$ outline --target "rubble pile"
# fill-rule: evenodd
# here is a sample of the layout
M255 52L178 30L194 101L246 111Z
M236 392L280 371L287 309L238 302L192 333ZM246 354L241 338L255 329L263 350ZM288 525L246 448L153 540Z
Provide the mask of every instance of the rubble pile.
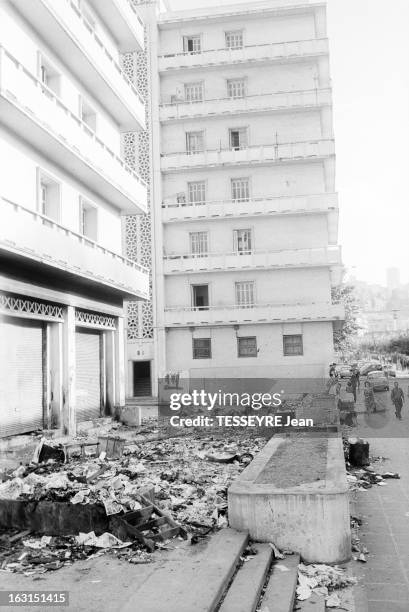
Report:
M67 465L50 460L43 464L22 466L10 474L11 478L0 484L0 499L40 501L68 501L73 504L102 504L108 516L124 511L141 509L141 504L137 501L138 491L142 488L154 487L154 497L162 509L170 512L174 519L180 522L197 522L211 526L218 521L224 525L226 519L221 519L227 507L227 489L232 481L252 459L254 455L265 443L265 438L260 438L226 442L198 437L147 442L142 445L130 444L124 448L124 456L116 460L93 458L81 460L72 459Z
M77 536L61 537L50 536L34 537L27 534L25 538L21 533L0 532L0 571L16 573L21 573L27 576L36 576L71 565L76 561L94 558L102 555L109 551L133 564L152 562L152 556L141 548L140 544L136 542L127 542L123 543L110 534L104 534L98 538L93 534L81 534Z
M127 443L120 458L108 459L103 452L97 457L71 457L66 463L50 458L40 463L32 463L5 474L0 485L0 500L16 500L30 502L63 502L77 506L99 507L107 517L119 520L144 511L149 500L163 516L169 515L169 524L152 530L146 535L153 540L142 540L129 536L132 532L132 524L126 525L130 531L116 532L98 535L94 533L35 537L27 531L24 538L18 533L3 532L0 536L0 569L28 573L36 573L58 569L77 560L101 554L109 550L133 563L147 562L140 556L146 548L151 551L163 545L160 539L161 529L182 525L190 532L192 545L215 528L222 528L228 526L227 505L227 490L233 480L253 458L266 442L264 438L241 438L221 439L198 436Z

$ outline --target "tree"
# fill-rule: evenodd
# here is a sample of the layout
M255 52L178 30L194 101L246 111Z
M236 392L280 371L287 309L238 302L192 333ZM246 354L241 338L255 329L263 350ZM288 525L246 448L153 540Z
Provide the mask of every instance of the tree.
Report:
M350 351L354 345L354 341L360 328L357 319L359 311L359 305L354 286L346 283L342 283L331 288L332 304L342 304L345 309L345 318L340 327L334 330L334 347L336 352L343 353Z

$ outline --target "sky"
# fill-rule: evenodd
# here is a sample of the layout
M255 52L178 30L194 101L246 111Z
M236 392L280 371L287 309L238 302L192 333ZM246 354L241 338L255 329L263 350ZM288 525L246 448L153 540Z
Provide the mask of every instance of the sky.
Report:
M328 0L328 31L331 55L331 71L334 95L334 115L337 161L337 189L340 199L340 228L339 241L343 249L343 259L348 275L373 283L385 284L385 270L389 267L400 268L402 282L409 283L409 11L409 0ZM173 10L230 4L232 0L167 0ZM241 0L248 3L252 0Z

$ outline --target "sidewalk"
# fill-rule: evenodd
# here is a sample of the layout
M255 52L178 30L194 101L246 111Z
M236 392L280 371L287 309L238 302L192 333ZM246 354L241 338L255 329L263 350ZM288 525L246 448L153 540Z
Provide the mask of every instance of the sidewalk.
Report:
M376 438L369 437L375 433L364 423L363 417L359 414L356 434L366 438L370 443L370 457L384 456L389 460L373 463L375 470L399 472L401 480L386 480L387 486L373 486L370 490L357 492L357 513L363 520L360 532L361 542L369 551L367 564L354 563L354 572L365 588L369 612L408 612L409 608L409 404L406 398L402 422L396 421L393 408L388 394L378 393L375 398L386 405L387 423ZM362 410L363 395L361 391L357 403L358 413ZM395 437L399 431L400 437ZM406 435L402 436L402 429Z

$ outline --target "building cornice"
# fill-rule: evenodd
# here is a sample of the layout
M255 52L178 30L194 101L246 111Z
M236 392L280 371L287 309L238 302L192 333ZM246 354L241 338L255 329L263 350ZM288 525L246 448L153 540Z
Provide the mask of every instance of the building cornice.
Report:
M248 18L260 16L260 13L265 14L299 13L327 6L327 2L322 0L262 0L264 1L251 3L251 7L246 3L211 7L211 13L208 6L199 9L167 12L159 15L158 24L161 29L169 28L186 23L208 21L215 21L229 19L233 17L244 17Z

